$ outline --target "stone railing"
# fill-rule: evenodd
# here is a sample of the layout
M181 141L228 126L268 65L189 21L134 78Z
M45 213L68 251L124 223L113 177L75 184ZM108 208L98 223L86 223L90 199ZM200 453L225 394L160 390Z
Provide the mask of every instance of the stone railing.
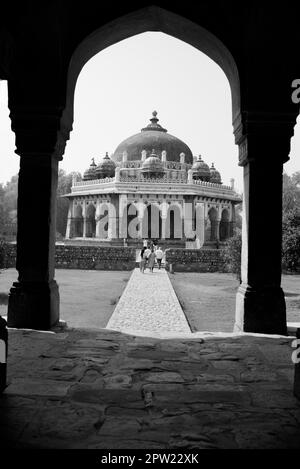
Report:
M186 184L186 178L174 179L176 178L169 178L165 177L159 178L145 178L142 176L135 177L131 176L121 176L119 180L119 182L126 183L146 183L150 184L154 183L165 184Z
M223 188L228 190L232 190L232 187L230 186L225 185L221 184L208 182L200 180L197 180L193 179L193 184L200 185L206 187L219 188Z
M87 180L77 181L73 183L72 187L84 186L89 185L95 185L99 184L108 183L115 181L115 177L106 177L108 178L99 179L95 179Z
M198 187L201 187L212 190L215 189L221 190L220 189L234 193L234 191L231 186L198 180L193 179L189 182L186 177L175 178L171 178L166 176L159 178L146 178L141 175L133 176L123 176L119 175L118 177L109 177L101 179L97 179L82 181L77 181L73 184L72 188L72 192L76 192L82 190L80 189L86 190L88 186L91 186L94 190L96 185L106 185L114 183L143 184L183 184L188 187L194 185Z

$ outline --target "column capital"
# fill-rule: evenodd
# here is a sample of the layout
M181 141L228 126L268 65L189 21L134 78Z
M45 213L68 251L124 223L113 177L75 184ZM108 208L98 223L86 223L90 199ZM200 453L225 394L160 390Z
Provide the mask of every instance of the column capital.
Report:
M294 112L281 112L251 111L243 111L233 123L235 139L235 143L239 145L239 165L244 166L250 162L256 160L282 164L289 160L290 144L290 140L294 133L294 128L298 113L296 108ZM276 158L273 157L276 153Z
M62 160L62 156L64 152L66 143L69 138L71 129L62 124L61 118L62 114L62 109L58 108L40 108L18 107L11 107L10 111L11 127L17 137L15 141L16 147L15 153L22 157L36 157L40 158L44 156L48 157L51 156L58 160Z

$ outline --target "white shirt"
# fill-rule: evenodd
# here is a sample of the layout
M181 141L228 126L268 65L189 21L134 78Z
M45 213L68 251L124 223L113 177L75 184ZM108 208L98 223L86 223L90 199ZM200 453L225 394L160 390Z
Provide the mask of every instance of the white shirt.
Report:
M163 251L161 249L157 249L156 251L156 255L157 259L162 259L163 255Z
M151 251L148 247L144 252L144 257L148 258L151 253Z

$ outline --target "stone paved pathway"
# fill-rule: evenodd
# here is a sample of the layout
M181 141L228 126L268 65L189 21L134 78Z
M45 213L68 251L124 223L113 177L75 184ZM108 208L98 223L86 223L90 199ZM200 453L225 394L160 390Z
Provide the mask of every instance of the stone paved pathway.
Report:
M190 328L165 269L159 270L155 269L153 273L146 271L143 275L137 267L133 272L131 277L109 321L105 328L125 332L146 332L147 334L156 333L187 333L191 332Z
M139 337L105 329L99 330L68 329L57 333L20 330L9 330L8 387L0 398L0 448L127 449L137 448L150 449L175 449L188 452L206 448L264 448L300 448L300 403L293 395L293 381L294 367L291 360L291 338L245 335L201 336L198 332L184 339L164 339Z

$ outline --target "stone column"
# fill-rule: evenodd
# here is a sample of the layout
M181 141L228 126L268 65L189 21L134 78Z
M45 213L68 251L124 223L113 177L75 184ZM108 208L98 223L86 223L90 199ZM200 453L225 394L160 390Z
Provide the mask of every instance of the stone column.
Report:
M235 206L232 202L231 207L230 225L229 230L229 237L232 237L234 235L236 226L236 217Z
M195 232L194 222L195 218L194 197L192 196L185 196L185 199L183 203L183 234L185 238L189 239L194 237L196 233Z
M100 238L100 231L101 225L100 225L101 207L101 201L98 197L97 199L96 206L95 216L96 226L96 238Z
M20 165L18 187L18 209L17 257L16 266L18 273L18 281L14 283L10 291L8 306L8 327L40 329L48 329L59 321L59 295L58 286L54 278L55 267L56 203L56 196L58 173L58 162L63 152L67 136L59 132L59 119L55 113L40 114L35 110L17 109L11 109L12 128L16 135L16 153L20 155Z
M117 211L115 206L112 202L109 202L109 210L108 229L108 239L114 239L118 238L118 234L117 215Z
M69 207L68 214L67 223L65 239L71 239L73 235L73 199L71 199L69 203Z
M294 132L292 122L286 121L287 116L272 115L266 116L248 116L247 135L236 134L239 151L240 165L244 167L244 212L242 242L241 284L237 292L235 330L239 331L273 334L287 334L285 298L281 286L281 245L282 223L282 180L283 162L287 160L290 147L290 138Z
M204 203L200 202L196 202L196 235L199 241L200 247L202 247L205 241L205 228L207 221L205 221L205 210Z
M220 220L221 222L220 218L217 218L215 221L215 227L214 225L215 234L214 232L215 236L213 237L215 237L215 241L218 243L220 239Z
M117 194L111 194L110 199L110 204L111 208L109 216L111 217L111 223L109 223L108 233L108 237L110 237L110 234L112 239L119 239L119 195Z
M84 199L82 207L83 227L83 232L82 237L85 238L86 238L87 230L87 220L86 211L87 213L86 206L86 202Z
M161 218L161 239L165 240L166 239L167 225L168 212L169 204L165 201L164 201L160 204Z
M147 208L143 202L144 201L140 201L136 204L139 230L138 237L139 239L148 238L148 215Z

